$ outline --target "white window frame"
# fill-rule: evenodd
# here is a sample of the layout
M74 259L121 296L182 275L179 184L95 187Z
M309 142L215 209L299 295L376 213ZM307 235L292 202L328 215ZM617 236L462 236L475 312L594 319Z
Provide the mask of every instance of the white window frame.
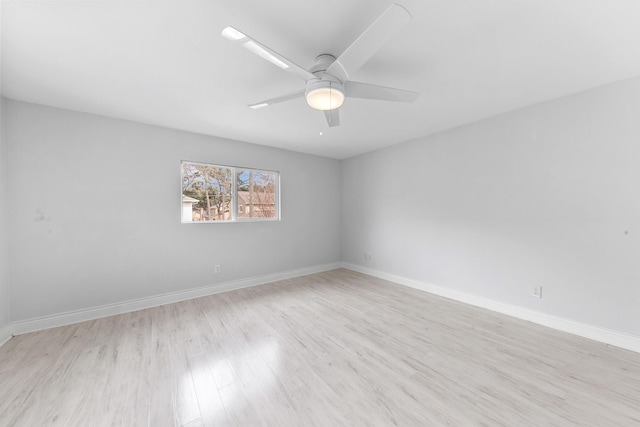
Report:
M272 170L237 166L224 165L186 160L181 160L180 165L180 216L182 224L195 224L199 223L203 224L226 223L249 222L276 222L281 220L280 185L280 172ZM231 218L228 220L187 221L183 217L183 211L182 202L183 190L182 186L183 178L183 166L185 163L199 165L230 169L232 174L231 201ZM238 171L262 172L274 175L275 205L275 216L272 218L259 217L243 218L238 218L238 200L237 177Z

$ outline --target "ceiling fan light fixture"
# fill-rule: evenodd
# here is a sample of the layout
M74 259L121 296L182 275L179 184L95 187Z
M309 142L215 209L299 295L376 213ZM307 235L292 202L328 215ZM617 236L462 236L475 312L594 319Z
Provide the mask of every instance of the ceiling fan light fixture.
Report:
M337 109L343 104L345 97L343 85L337 82L325 81L320 81L311 83L308 85L305 97L308 105L316 110L327 111Z

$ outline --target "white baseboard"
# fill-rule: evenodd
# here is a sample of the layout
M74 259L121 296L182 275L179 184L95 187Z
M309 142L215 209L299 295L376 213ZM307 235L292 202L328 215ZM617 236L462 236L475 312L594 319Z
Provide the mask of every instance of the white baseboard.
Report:
M610 345L640 353L640 337L572 320L487 299L462 292L449 289L403 277L367 268L356 264L342 263L343 268L380 278L392 282L479 307L565 332L597 341Z
M13 325L9 324L0 329L0 346L1 346L7 342L13 336L12 331L12 326Z
M26 320L13 322L0 331L0 346L13 335L18 335L105 317L154 307L214 294L268 283L291 278L340 268L342 263L334 263L314 266L272 274L227 282L209 286L128 301L124 302L68 312ZM6 332L7 337L5 341L1 340Z

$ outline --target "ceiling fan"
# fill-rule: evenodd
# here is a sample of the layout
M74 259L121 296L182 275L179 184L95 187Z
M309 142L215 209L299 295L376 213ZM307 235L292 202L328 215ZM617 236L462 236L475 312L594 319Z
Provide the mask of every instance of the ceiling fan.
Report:
M410 13L402 5L392 4L337 58L330 54L321 54L315 59L316 64L308 70L296 64L242 32L232 27L226 27L222 32L223 37L246 48L258 56L291 73L306 80L306 88L292 93L251 104L250 108L256 109L305 96L308 105L315 109L324 111L328 125L332 127L340 124L338 109L347 97L400 102L414 102L420 93L405 90L374 85L350 80L351 76L398 30L411 19Z

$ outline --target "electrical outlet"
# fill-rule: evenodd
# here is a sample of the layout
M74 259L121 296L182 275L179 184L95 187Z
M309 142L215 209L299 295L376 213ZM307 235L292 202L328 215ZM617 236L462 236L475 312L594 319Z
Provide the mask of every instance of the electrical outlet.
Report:
M542 298L542 286L537 286L532 288L532 296L538 298Z
M220 273L221 271L221 266L219 265L215 265L214 270L215 273Z

